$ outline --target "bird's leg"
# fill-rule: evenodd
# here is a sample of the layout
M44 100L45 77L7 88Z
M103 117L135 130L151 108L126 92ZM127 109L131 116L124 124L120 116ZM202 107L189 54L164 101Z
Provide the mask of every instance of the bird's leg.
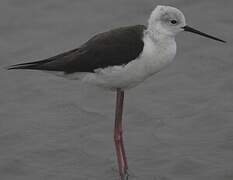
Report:
M123 142L123 136L122 119L123 109L124 93L125 92L120 89L117 89L116 105L115 120L114 138L115 142L117 158L118 162L119 171L121 178L121 180L124 180L128 178L128 174L127 171L128 167L126 155Z
M122 97L122 93L120 89L117 89L116 103L115 120L114 137L116 149L116 153L118 162L119 173L121 178L121 180L123 180L124 174L123 168L124 168L122 153L121 148L121 135L120 131L122 118L122 109L121 105Z
M121 149L122 153L122 156L124 164L124 173L127 173L128 167L127 159L125 150L123 140L123 128L122 121L123 109L124 95L124 91L120 91L121 95L120 93L120 106L121 114L120 112L121 118L120 124L119 126L120 142Z

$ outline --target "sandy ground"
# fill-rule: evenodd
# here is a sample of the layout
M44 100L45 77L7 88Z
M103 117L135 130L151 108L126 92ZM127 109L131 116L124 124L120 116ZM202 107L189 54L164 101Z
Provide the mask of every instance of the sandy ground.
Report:
M73 48L77 47L94 34L114 27L132 24L145 24L152 9L159 4L166 4L176 6L183 11L189 24L199 29L227 40L228 44L223 44L187 33L183 33L177 37L178 51L175 62L168 68L147 81L138 87L127 92L124 116L125 130L125 139L130 169L130 180L207 180L233 180L233 174L233 45L233 22L232 17L233 1L229 0L169 0L110 0L58 0L42 1L20 0L0 0L0 7L0 110L0 180L117 180L117 170L112 133L115 93L84 85L76 81L69 81L43 72L27 71L6 71L3 67L8 65L26 61L42 59Z

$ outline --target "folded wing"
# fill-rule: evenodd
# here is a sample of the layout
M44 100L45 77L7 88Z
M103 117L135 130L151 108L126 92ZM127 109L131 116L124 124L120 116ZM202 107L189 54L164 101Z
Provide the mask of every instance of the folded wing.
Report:
M121 65L126 64L135 59L139 56L143 49L144 44L142 39L143 37L143 33L146 27L142 25L138 25L134 26L124 27L98 34L85 43L81 47L72 50L44 60L18 64L9 67L8 69L30 69L35 70L58 71L63 71L64 73L85 72L93 72L99 68L105 68L109 66Z

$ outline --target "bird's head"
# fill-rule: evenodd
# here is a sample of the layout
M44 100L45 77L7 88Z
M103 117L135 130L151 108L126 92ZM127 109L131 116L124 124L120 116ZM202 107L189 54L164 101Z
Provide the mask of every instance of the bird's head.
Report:
M218 38L214 37L190 27L191 26L187 26L186 22L185 17L182 12L178 9L173 7L167 6L163 6L159 5L152 12L148 22L148 28L151 32L152 31L155 36L159 35L162 36L168 36L173 37L178 33L183 31L187 31L201 35L218 41L224 42L226 42Z
M182 27L183 27L186 25L185 18L182 12L176 8L168 6L157 6L153 11L149 19L149 27L155 31L161 34L172 36L174 36L181 31L182 31Z

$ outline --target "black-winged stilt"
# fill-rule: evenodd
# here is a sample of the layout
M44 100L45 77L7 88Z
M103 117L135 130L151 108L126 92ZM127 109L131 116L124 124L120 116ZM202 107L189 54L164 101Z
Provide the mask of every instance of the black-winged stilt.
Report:
M147 78L161 70L169 64L171 63L176 53L176 48L175 35L182 31L188 31L222 42L226 42L220 39L201 32L186 25L185 17L181 11L173 7L165 6L157 6L152 12L148 21L148 26L141 25L137 25L119 28L102 33L96 35L89 40L80 47L76 49L72 50L44 60L19 64L11 66L7 69L25 69L40 70L58 72L65 77L72 79L79 79L106 88L117 91L116 101L115 122L114 136L119 172L121 180L127 179L128 175L127 171L128 167L126 155L123 142L122 116L123 112L124 90L135 86Z

